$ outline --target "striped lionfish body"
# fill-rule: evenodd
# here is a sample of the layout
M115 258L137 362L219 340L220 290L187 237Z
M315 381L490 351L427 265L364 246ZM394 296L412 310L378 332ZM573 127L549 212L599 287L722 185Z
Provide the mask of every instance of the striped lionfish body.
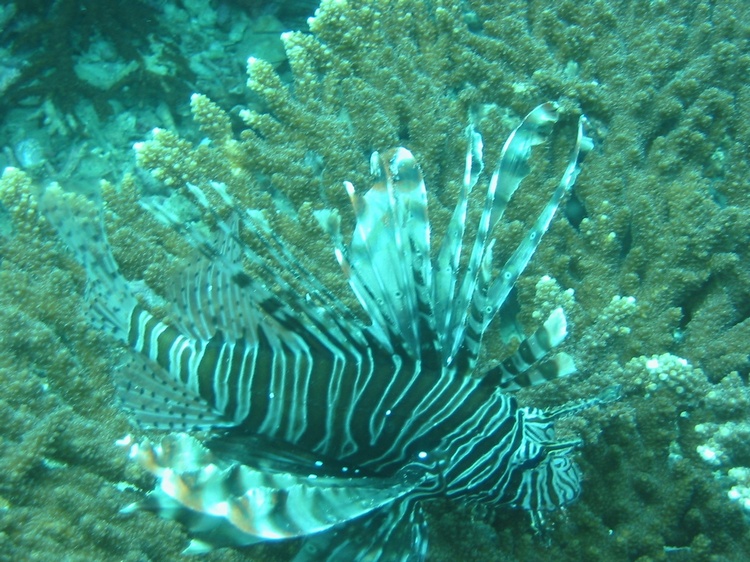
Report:
M167 323L151 315L137 300L110 253L99 219L70 209L59 189L49 189L42 203L47 215L85 267L89 278L88 298L92 322L129 345L129 359L116 376L121 402L143 426L172 431L157 443L147 441L131 446L131 457L157 477L158 487L131 509L149 509L184 523L194 537L188 551L298 537L307 539L296 560L421 560L428 548L420 501L439 494L471 504L510 505L539 514L570 503L579 495L579 474L569 455L576 444L556 442L550 412L520 407L509 391L574 371L571 357L552 351L566 336L565 316L560 308L503 363L484 373L474 372L482 336L530 259L564 195L575 182L583 156L591 147L584 117L579 121L578 139L560 183L529 232L495 278L491 273L492 231L528 170L529 151L547 137L558 116L556 104L546 103L533 110L507 140L488 189L475 240L462 261L468 197L483 170L481 136L469 128L465 174L457 204L439 248L432 253L425 187L419 167L409 150L399 148L371 157L374 186L362 195L345 182L357 219L350 244L344 244L336 211L318 211L316 217L332 240L336 257L370 322L363 322L305 268L268 225L260 212L241 209L221 184L187 187L198 206L213 214L220 231L215 238L180 220L162 203L147 204L158 218L178 228L203 255L175 282L173 320ZM190 433L207 430L214 436L203 445ZM280 270L293 274L305 291L289 284ZM258 244L244 244L240 231L256 237ZM242 269L247 262L254 266L252 276Z

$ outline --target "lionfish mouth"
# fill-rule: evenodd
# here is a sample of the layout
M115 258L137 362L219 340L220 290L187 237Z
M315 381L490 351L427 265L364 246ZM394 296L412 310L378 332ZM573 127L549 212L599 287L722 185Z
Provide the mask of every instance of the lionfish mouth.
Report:
M88 276L87 300L92 324L114 335L130 349L127 362L115 375L122 406L145 428L170 431L156 443L147 440L129 447L131 458L157 478L157 488L126 510L145 509L184 523L194 537L188 552L299 537L307 541L297 559L364 560L424 559L427 549L427 528L421 509L423 499L440 494L462 502L516 506L538 514L569 504L579 495L581 475L569 456L576 444L556 441L552 419L561 414L520 407L509 391L573 373L573 358L555 350L568 334L564 312L559 308L505 360L491 370L475 372L482 338L537 248L566 192L574 185L584 156L593 146L584 116L579 119L577 138L566 169L543 210L496 276L492 276L492 232L528 171L531 148L545 141L558 119L558 105L546 102L533 110L509 136L490 180L475 236L462 260L469 195L483 172L482 137L469 126L464 176L455 208L439 247L432 252L426 186L413 153L402 147L371 155L372 187L363 194L344 182L357 218L350 243L345 244L336 210L318 210L316 218L332 241L335 255L369 322L349 309L308 269L258 211L241 208L223 183L185 186L195 203L217 226L215 234L179 219L166 202L144 202L157 218L175 228L199 251L191 264L173 284L171 321L156 318L140 303L113 258L96 210L71 202L59 188L49 188L42 201L44 212L85 268ZM239 231L253 234L258 244L246 245ZM213 436L203 445L195 434L207 430ZM300 286L289 284L291 274Z

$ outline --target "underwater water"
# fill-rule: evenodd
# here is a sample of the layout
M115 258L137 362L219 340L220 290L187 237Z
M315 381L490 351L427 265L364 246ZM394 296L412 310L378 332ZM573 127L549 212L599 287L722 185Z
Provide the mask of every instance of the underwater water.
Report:
M194 0L84 3L62 0L46 3L6 2L0 9L0 232L0 560L178 560L191 539L182 525L147 512L118 513L154 488L154 478L115 444L126 435L157 440L159 431L140 429L118 405L114 381L128 357L126 347L91 325L86 309L86 275L40 210L40 196L53 183L100 203L114 257L137 297L156 317L174 319L168 298L176 277L196 259L182 234L159 223L139 201L166 197L183 220L215 226L225 220L187 205L184 185L222 182L241 207L263 209L271 225L329 290L355 311L359 306L313 213L337 208L348 241L356 221L342 181L367 190L369 154L402 145L415 154L425 178L434 240L444 238L464 173L467 122L476 123L484 139L486 175L490 174L511 131L533 108L550 99L560 103L560 122L547 143L533 151L530 174L495 230L494 270L496 274L536 220L564 170L579 115L587 115L595 147L485 341L477 371L501 361L558 306L566 312L567 336L560 349L574 359L578 372L513 393L520 405L545 409L595 398L617 386L619 395L557 421L557 438L583 442L572 455L582 475L580 498L546 514L538 532L524 509L483 509L440 498L424 503L429 531L428 560L744 560L750 558L750 391L750 266L749 73L750 8L743 2L504 2L344 1L316 4ZM301 546L300 540L210 551L205 560L292 560ZM468 230L480 219L484 189L476 189L469 201Z

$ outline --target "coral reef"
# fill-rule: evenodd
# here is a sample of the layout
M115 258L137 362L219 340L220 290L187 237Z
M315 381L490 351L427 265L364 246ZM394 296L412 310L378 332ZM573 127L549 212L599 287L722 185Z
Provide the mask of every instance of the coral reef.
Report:
M273 7L244 2L196 0L137 1L108 3L56 0L9 3L0 8L0 94L1 166L21 166L38 179L64 181L69 189L84 190L102 178L117 180L133 167L129 147L155 125L191 132L188 102L191 92L199 89L227 107L256 103L237 79L248 55L261 56L286 69L286 57L278 35L290 25L304 26L304 17L315 9L307 2Z
M490 166L511 123L541 100L559 99L569 121L584 110L598 133L598 149L589 158L563 215L557 217L517 287L518 326L529 332L548 309L563 305L571 318L566 351L573 355L582 373L518 394L522 402L547 407L595 396L620 384L621 400L591 408L565 421L565 430L584 439L579 460L585 475L583 496L537 537L519 512L475 513L436 501L429 509L434 560L742 560L750 556L750 537L745 508L750 463L742 446L750 414L747 392L750 331L750 172L746 154L750 139L750 93L745 82L750 66L747 26L750 9L744 2L571 2L423 2L416 0L324 1L306 32L284 33L285 64L253 57L248 64L250 95L203 90L189 103L196 129L156 117L147 127L163 126L135 148L138 167L149 172L99 186L111 243L125 276L155 289L141 296L156 312L167 313L160 298L189 251L178 235L161 226L137 204L144 195L169 198L171 209L184 214L184 182L222 181L245 206L265 209L271 224L305 256L306 262L335 291L346 285L311 213L319 207L339 207L343 225L353 224L341 180L367 187L367 160L371 150L406 144L424 166L434 224L445 224L463 170L464 130L469 114L484 133ZM1 163L29 166L29 175L8 167L0 181L0 340L1 419L0 536L7 559L176 560L187 539L178 526L145 514L119 518L117 511L150 486L145 476L129 469L113 442L133 429L113 404L109 372L118 366L118 346L88 328L82 307L83 277L35 208L39 188L30 178L62 177L33 164L41 159L31 143ZM500 265L546 199L568 148L555 140L535 156L534 169L497 234L496 260ZM265 546L210 554L208 560L288 559L294 548ZM57 105L39 100L37 118L64 129L70 121ZM10 91L21 82L12 56L0 68L0 82ZM486 361L501 357L509 344L490 336ZM3 10L1 33L7 33L18 15ZM181 80L191 80L195 71L177 65L172 70ZM234 89L219 72L215 90ZM71 171L70 184L85 184ZM150 92L133 86L136 98Z

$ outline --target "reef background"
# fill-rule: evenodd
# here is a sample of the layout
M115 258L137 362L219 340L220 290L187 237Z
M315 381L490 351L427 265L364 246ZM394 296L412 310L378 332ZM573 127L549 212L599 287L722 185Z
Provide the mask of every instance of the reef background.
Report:
M509 131L530 108L549 99L560 100L565 119L550 147L537 149L534 168L497 233L499 263L538 213L562 169L576 115L586 113L598 140L564 212L559 213L518 286L519 323L528 332L547 309L563 303L572 321L566 350L575 356L581 373L518 395L522 403L545 407L594 396L615 384L622 385L622 399L568 419L562 429L585 440L578 459L585 476L583 497L562 513L550 515L546 535L535 537L523 512L474 513L443 501L430 504L430 560L744 560L750 557L750 535L743 501L750 497L750 395L748 391L750 324L750 174L747 152L750 145L750 6L745 2L638 1L516 2L327 1L308 30L302 15L312 7L286 4L272 14L246 2L164 2L108 3L108 10L62 1L7 5L0 13L3 166L12 165L0 181L0 389L0 560L177 560L188 539L180 526L145 513L123 518L117 511L152 486L113 444L127 433L139 433L114 404L111 377L123 350L87 325L82 299L85 277L37 211L37 195L50 179L103 199L109 236L119 263L153 309L166 314L165 289L190 254L186 244L137 205L141 196L168 196L178 205L183 182L223 181L247 207L270 209L273 226L309 257L308 265L343 296L349 294L328 244L310 215L313 208L336 207L351 225L342 179L366 190L368 153L401 144L412 150L423 167L438 240L463 171L464 130L470 110L482 126L488 174ZM211 553L205 560L288 560L298 546L282 544ZM242 89L242 65L249 54L268 60L251 65L248 89ZM500 337L489 337L486 361L504 357ZM276 37L283 28L304 31L260 47L260 38ZM150 137L138 147L135 167L129 143ZM42 20L56 16L55 34ZM119 79L102 82L102 68Z

